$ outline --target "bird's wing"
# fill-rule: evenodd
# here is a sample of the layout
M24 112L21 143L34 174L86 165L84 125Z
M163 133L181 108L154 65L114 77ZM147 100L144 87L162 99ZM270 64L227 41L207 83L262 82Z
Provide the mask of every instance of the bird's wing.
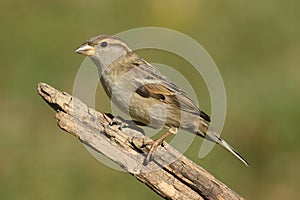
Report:
M142 84L142 86L137 89L136 92L141 96L145 98L154 98L166 104L170 105L175 109L179 109L183 111L197 115L198 115L204 119L205 121L210 122L210 117L205 113L198 108L192 99L191 99L181 90L174 84L168 82L162 81L164 82L156 83L148 83Z
M210 122L210 117L204 112L199 109L199 108L190 97L176 85L166 77L161 74L159 70L146 61L140 58L135 54L133 54L134 60L130 61L139 76L134 78L138 83L139 87L136 91L139 95L145 98L154 98L159 100L165 103L173 106L173 108L178 108L186 112L198 115L204 119L205 121Z

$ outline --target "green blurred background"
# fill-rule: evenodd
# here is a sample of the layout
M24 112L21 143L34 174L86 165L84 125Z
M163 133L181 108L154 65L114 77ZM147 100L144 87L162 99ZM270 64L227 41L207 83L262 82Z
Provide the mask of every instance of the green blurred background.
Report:
M247 168L221 148L217 147L203 160L197 157L202 140L197 138L185 155L206 169L230 187L248 199L300 199L300 139L299 128L300 110L299 106L300 98L300 37L300 2L295 0L235 1L192 1L164 0L145 1L87 0L42 1L32 0L23 1L11 0L1 0L0 5L1 37L1 46L0 50L1 66L0 82L1 94L0 102L2 113L0 121L0 199L160 199L160 197L126 173L113 170L103 165L93 158L78 140L65 133L57 127L54 117L54 112L38 95L36 91L37 83L41 81L48 83L59 89L71 93L75 76L84 57L74 54L74 49L91 36L105 33L114 34L136 27L156 26L174 29L190 36L204 46L216 63L223 77L227 93L228 103L227 116L222 136L244 155L251 164L251 168ZM137 53L150 62L158 62L170 65L179 70L183 68L184 61L164 52L145 50ZM210 107L209 96L204 86L199 86L200 105L209 113ZM110 104L103 100L96 105L100 111L106 111ZM203 85L200 79L191 79L193 84ZM103 92L100 86L96 98L101 99ZM185 69L183 74L190 78L193 73Z

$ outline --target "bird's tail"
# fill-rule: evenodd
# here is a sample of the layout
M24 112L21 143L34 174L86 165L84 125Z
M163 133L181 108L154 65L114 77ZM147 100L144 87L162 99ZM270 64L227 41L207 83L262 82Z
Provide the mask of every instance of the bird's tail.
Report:
M224 140L218 136L216 132L210 127L209 127L206 133L205 138L220 145L225 149L231 153L247 166L249 167L249 163L232 147Z

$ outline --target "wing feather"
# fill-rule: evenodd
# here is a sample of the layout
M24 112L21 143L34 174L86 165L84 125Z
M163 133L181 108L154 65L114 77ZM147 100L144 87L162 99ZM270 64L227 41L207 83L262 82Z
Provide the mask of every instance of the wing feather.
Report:
M175 109L179 109L186 112L198 115L208 122L210 122L210 117L205 113L198 108L192 99L191 99L182 91L176 86L173 83L171 87L170 85L166 83L159 83L161 84L153 83L148 83L144 84L135 91L140 95L145 98L153 98L161 101L167 104L171 105L171 107Z
M146 61L140 58L138 63L136 58L134 63L131 63L137 72L138 76L135 80L139 82L140 87L136 91L136 93L145 98L153 98L161 101L165 103L170 105L175 109L179 109L186 112L198 115L204 119L205 121L210 122L210 118L205 112L201 111L192 99L183 91L176 85L166 77L160 73L158 69L154 67Z

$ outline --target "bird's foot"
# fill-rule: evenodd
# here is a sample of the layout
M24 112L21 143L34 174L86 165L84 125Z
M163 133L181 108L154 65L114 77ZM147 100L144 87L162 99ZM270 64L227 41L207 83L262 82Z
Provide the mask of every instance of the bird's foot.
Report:
M150 149L145 160L144 159L144 163L146 166L149 162L152 156L152 155L157 149L160 145L163 145L164 140L160 138L159 139L151 141L143 145L146 146L150 146Z
M164 140L171 135L176 133L178 130L177 128L173 127L169 129L163 136L158 139L145 143L144 146L150 146L150 149L146 158L144 161L145 166L147 164L148 164L151 158L153 153L156 151L159 146L164 144Z

